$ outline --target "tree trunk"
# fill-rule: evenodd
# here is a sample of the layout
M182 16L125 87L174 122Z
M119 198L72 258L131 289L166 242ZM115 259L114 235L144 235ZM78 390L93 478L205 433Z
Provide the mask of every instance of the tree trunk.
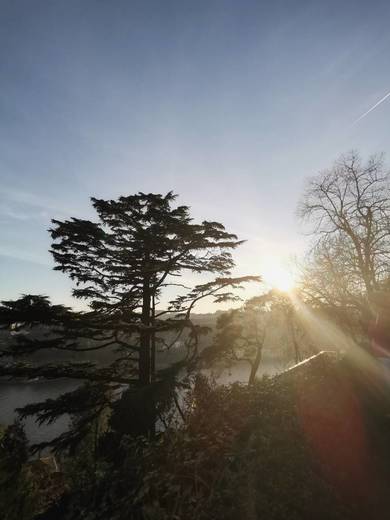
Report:
M293 311L287 311L286 318L287 322L287 326L289 330L291 336L291 340L293 345L294 351L295 363L298 363L302 361L302 358L298 342L297 343L294 326L294 321L293 323L294 318L292 314Z
M141 386L145 386L151 383L151 358L150 354L151 346L151 331L147 329L140 332L140 345L139 368L139 381ZM143 327L150 327L151 304L150 277L146 273L143 283L143 292L142 315L141 319Z
M248 382L248 386L250 386L254 383L259 366L261 361L262 356L263 342L262 344L258 346L255 358L251 366L251 369L249 378Z
M293 337L292 341L293 341L295 356L295 362L296 364L301 362L302 361L302 357L300 353L299 346L295 338L295 334L293 333L294 334Z
M153 331L151 337L151 382L155 381L156 361L156 335L155 331ZM152 316L151 323L154 328L155 322L154 323L155 318L155 297L153 293L152 298Z

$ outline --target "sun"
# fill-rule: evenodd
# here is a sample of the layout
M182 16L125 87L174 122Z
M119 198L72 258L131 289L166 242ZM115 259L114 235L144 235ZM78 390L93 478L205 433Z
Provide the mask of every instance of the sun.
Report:
M276 289L283 292L290 292L295 288L296 282L294 275L291 271L282 265L281 266L281 262L276 259L268 262L263 267L261 271L262 277L266 285L270 286L272 289Z

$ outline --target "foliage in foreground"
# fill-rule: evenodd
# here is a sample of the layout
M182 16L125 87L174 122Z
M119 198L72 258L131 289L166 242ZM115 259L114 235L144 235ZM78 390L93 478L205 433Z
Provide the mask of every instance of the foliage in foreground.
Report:
M0 519L5 520L31 520L47 510L53 502L58 501L63 494L65 489L63 475L58 472L53 473L43 460L29 461L27 440L22 425L17 422L0 430Z
M215 386L202 377L197 380L193 392L188 396L184 423L179 427L172 427L151 442L119 435L113 431L101 440L97 461L92 462L61 503L44 519L133 519L152 520L261 519L339 519L382 518L389 505L386 490L390 481L390 450L386 447L390 426L387 416L389 402L378 397L378 387L369 383L372 375L346 361L320 356L317 360L274 379L264 379L249 388L241 385ZM72 478L77 470L74 464ZM86 461L85 453L79 456Z

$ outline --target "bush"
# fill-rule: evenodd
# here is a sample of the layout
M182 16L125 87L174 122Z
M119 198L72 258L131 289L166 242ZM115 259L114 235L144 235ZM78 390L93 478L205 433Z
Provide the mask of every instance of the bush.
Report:
M95 491L91 494L91 487L72 491L66 514L54 518L129 520L254 520L265 518L269 520L348 520L364 518L382 518L389 505L387 489L390 480L389 421L385 419L388 411L386 400L374 404L365 379L354 364L325 356L318 356L313 361L273 379L265 378L250 387L238 384L219 386L200 376L185 399L184 420L180 427L171 427L151 440L117 435L113 430L101 441L99 454L101 473L94 483Z

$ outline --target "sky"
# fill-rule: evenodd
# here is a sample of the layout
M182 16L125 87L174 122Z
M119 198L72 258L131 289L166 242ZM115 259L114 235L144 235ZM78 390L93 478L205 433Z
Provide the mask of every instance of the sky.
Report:
M195 220L217 220L247 241L237 253L237 274L259 274L266 265L303 253L307 240L294 213L307 178L330 166L340 154L356 148L364 158L373 153L385 151L390 166L390 97L369 111L390 92L390 3L386 1L222 1L40 0L0 0L0 299L16 298L23 293L47 294L57 303L71 303L71 283L63 273L53 272L48 231L51 218L93 218L88 197L113 198L141 191L163 193L172 190L180 195L179 202L191 206Z

